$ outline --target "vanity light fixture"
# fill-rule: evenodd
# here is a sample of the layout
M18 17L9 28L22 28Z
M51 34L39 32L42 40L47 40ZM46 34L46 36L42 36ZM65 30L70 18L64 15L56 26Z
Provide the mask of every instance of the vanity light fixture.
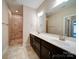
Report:
M42 16L44 13L42 10L39 14L38 12L38 16Z
M56 3L53 7L53 8L65 2L68 2L70 0L56 0Z
M55 0L58 2L68 2L70 0Z

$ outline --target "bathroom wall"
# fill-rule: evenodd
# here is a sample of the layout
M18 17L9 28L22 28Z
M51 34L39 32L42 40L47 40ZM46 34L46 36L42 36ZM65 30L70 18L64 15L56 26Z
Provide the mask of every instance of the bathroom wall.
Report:
M64 35L64 31L65 27L64 29L65 25L64 27L65 23L65 19L64 18L65 16L76 15L76 7L74 6L70 7L69 7L62 10L58 12L55 12L57 13L50 15L52 16L47 17L48 21L48 33L51 33L60 35Z
M23 6L23 44L24 46L28 46L29 44L29 36L30 32L36 32L37 30L37 19L36 10L28 7L27 6Z
M9 12L8 14L9 11L6 3L5 0L2 0L2 55L3 55L7 52L8 46L8 38L9 40L8 35L8 18Z

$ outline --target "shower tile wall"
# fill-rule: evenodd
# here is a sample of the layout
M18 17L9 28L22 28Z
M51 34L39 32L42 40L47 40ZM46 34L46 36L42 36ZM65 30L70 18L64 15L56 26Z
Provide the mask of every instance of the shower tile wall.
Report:
M23 36L22 32L23 34L23 27L22 29L23 25L23 21L22 16L16 15L12 15L11 19L9 21L9 43L10 45L14 45L21 44L22 46L22 40L23 42L22 38Z

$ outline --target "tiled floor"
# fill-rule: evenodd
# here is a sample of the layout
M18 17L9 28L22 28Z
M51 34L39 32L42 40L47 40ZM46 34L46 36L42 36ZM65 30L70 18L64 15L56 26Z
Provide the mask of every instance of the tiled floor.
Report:
M15 47L10 47L7 55L9 57L5 59L39 59L39 58L32 48L31 46L25 47L27 48L20 46L13 46Z

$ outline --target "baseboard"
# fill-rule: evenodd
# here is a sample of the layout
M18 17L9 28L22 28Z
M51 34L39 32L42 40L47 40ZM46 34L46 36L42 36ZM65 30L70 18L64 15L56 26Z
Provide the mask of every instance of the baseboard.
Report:
M4 51L2 53L2 57L4 57L5 53L6 55L8 51L8 47L6 47Z

